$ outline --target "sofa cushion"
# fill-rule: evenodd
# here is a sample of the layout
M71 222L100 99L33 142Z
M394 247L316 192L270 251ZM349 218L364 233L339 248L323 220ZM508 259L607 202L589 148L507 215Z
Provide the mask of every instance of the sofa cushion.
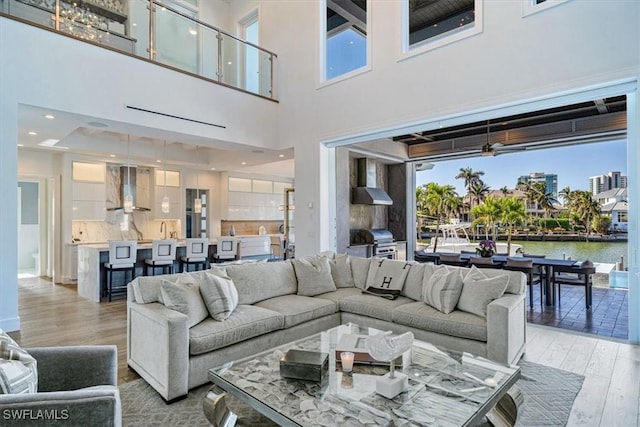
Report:
M372 260L367 280L367 286L365 292L380 296L384 296L390 298L394 298L400 295L407 275L412 264L405 261L392 260L384 258Z
M398 307L393 310L393 322L399 324L437 333L464 338L487 342L487 332L486 319L472 314L457 310L447 314L445 314L436 309L421 302L408 303Z
M350 256L350 262L352 274L355 286L360 289L365 289L369 271L371 264L371 259L367 258L357 257Z
M463 279L459 271L455 269L450 269L443 265L435 267L432 274L424 276L423 284L422 301L445 314L452 312L456 308L463 286Z
M215 274L206 273L200 283L200 293L209 313L213 319L220 321L226 320L232 313L238 304L238 294L232 280L227 277L221 277Z
M411 299L400 296L394 300L390 300L376 296L367 294L360 294L346 297L340 301L340 310L344 312L348 312L375 318L387 321L392 321L392 313L395 308L404 304L413 302Z
M192 327L208 317L209 313L200 293L199 286L191 276L183 275L176 283L161 278L161 288L162 298L166 307L184 314L188 316L188 327Z
M293 295L286 295L265 300L255 304L256 306L277 312L284 316L284 327L287 328L318 318L330 315L337 311L335 303L327 300L305 296Z
M256 306L246 305L239 305L229 318L223 322L219 322L211 318L206 319L189 330L189 354L196 355L209 352L258 336L281 329L284 325L284 316L279 313Z
M487 312L487 307L490 302L501 297L505 292L509 280L509 276L504 274L493 277L488 277L480 270L473 266L463 280L463 286L457 306L458 309L464 311L478 315L486 318Z
M347 254L335 254L333 258L329 258L329 263L331 270L331 274L336 287L337 288L349 288L355 286L351 267L350 258Z
M37 367L37 363L36 359L18 345L10 336L0 329L0 394L16 394L37 393L38 382Z
M340 307L339 303L343 299L350 296L355 295L361 295L363 291L357 288L353 287L351 288L339 288L335 291L322 294L315 296L315 298L328 300L334 302L336 306L336 311L339 311Z
M297 291L297 283L295 274L292 265L290 261L283 262L261 263L251 263L236 265L230 265L226 267L227 274L233 281L239 296L239 304L248 305L270 298L290 294L295 294Z
M418 263L411 263L411 266L405 280L405 283L400 294L416 301L420 301L422 297L423 280L424 274L431 274L434 266L430 264Z
M337 290L331 274L331 269L328 258L324 256L318 257L298 258L292 260L298 285L297 294L301 296L312 296Z

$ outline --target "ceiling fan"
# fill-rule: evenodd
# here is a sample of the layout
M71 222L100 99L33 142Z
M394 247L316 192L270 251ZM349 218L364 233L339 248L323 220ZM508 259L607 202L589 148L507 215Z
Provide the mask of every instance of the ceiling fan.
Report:
M517 147L513 146L509 147L500 142L490 143L490 122L491 121L487 120L487 125L486 140L485 144L481 147L481 156L495 156L505 152L512 151L521 151L527 149L524 147Z

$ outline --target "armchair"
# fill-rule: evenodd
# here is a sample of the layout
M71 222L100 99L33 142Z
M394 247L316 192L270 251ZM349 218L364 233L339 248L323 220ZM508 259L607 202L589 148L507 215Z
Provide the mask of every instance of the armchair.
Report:
M43 425L58 424L66 426L96 426L121 427L121 407L117 384L117 346L72 346L64 347L30 348L26 350L37 360L38 374L38 392L34 394L0 394L0 425L5 426L25 426L40 422Z

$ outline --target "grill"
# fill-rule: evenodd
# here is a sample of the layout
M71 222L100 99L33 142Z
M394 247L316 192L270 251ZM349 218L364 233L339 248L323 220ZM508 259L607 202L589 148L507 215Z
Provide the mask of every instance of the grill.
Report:
M355 234L353 243L362 244L373 244L373 256L394 259L396 258L397 245L392 233L386 229L360 229Z

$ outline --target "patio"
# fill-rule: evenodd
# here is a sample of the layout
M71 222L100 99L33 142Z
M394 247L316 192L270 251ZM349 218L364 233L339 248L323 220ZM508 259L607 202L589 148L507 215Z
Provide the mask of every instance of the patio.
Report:
M591 310L585 310L585 296L584 287L578 286L562 285L561 301L554 306L541 306L539 291L535 285L533 309L529 308L529 304L527 300L527 319L529 323L548 326L602 336L623 339L628 339L628 309L627 290L598 287L593 286L593 304Z

